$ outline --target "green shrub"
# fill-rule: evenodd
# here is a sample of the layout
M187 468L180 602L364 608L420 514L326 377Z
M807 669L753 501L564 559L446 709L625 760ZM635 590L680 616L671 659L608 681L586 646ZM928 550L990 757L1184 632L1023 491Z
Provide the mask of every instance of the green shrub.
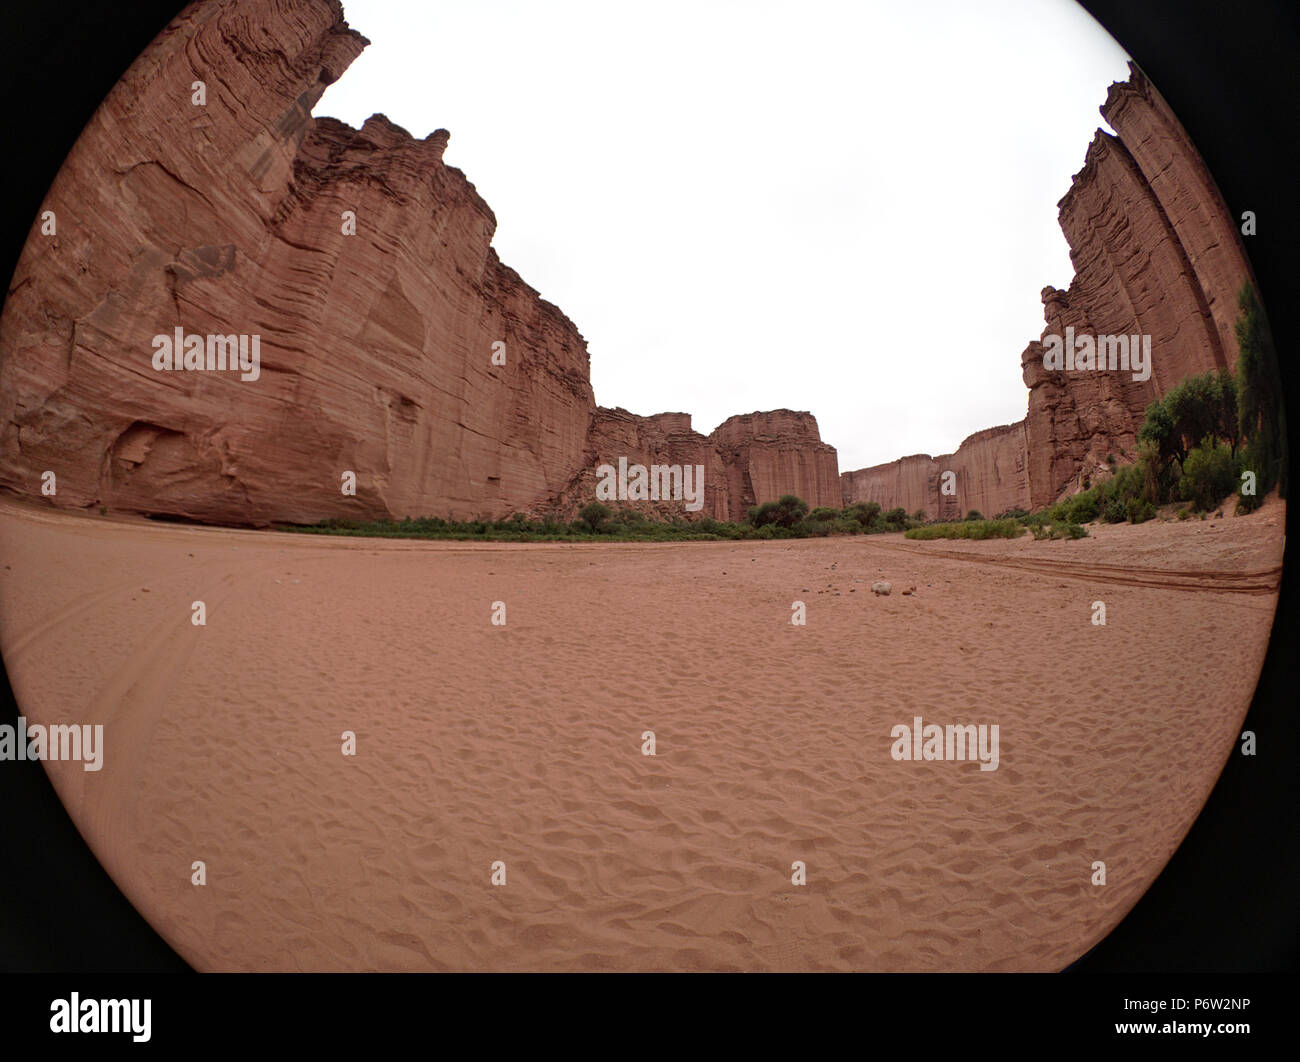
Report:
M1016 520L980 520L974 521L968 520L955 523L938 523L910 529L905 532L905 537L913 540L958 539L983 540L993 538L1016 538L1024 531L1022 527Z
M792 530L798 535L806 537L824 537L830 535L830 528L827 522L814 520L810 517L798 522Z
M1046 523L1030 526L1035 540L1059 540L1083 538L1089 536L1086 527L1065 521L1059 521L1052 523Z
M749 522L754 526L760 528L773 525L788 529L793 527L808 515L809 507L807 503L796 496L787 494L775 501L766 502L749 510Z
M594 532L610 517L610 509L598 501L592 501L585 505L579 512L579 518L590 531Z
M1096 519L1098 515L1098 505L1096 492L1095 488L1075 495L1070 499L1063 515L1068 524L1082 524Z
M1236 465L1229 448L1217 443L1208 434L1199 446L1193 448L1188 454L1183 466L1183 474L1179 483L1179 496L1192 503L1194 509L1202 511L1216 508L1225 496L1233 493L1238 483Z
M856 522L862 528L870 529L878 522L881 512L881 504L874 502L856 502L844 508L843 513L844 519Z
M1115 496L1107 501L1103 510L1102 517L1106 523L1114 524L1123 522L1129 518L1129 503Z
M968 511L964 521L982 521L985 519L981 513L978 510L972 509Z
M1248 441L1245 467L1257 472L1258 494L1264 495L1276 484L1282 497L1286 496L1288 465L1285 417L1277 356L1271 331L1262 307L1251 284L1246 281L1238 294L1238 317L1234 326L1239 348L1237 396L1239 431Z
M1155 517L1156 509L1150 502L1140 498L1132 498L1126 504L1126 515L1129 522L1133 524L1140 524Z
M812 510L809 516L809 520L823 522L837 520L840 514L839 510L829 507L821 506Z

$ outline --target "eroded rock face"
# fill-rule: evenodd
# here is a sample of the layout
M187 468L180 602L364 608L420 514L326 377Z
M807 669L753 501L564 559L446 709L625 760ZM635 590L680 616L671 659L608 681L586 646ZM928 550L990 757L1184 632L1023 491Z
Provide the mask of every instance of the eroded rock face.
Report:
M1045 331L1021 353L1022 376L1030 391L1025 422L1004 430L996 445L979 432L948 458L915 457L843 474L845 501L876 500L885 507L924 508L934 516L933 465L955 467L969 446L975 462L959 489L959 505L939 509L939 515L976 508L987 516L1014 506L1035 510L1085 486L1116 463L1133 460L1146 406L1188 376L1236 365L1237 349L1233 328L1238 290L1251 275L1235 222L1185 131L1147 79L1130 63L1131 79L1112 85L1101 112L1120 136L1098 131L1059 206L1059 220L1076 272L1068 290L1043 289ZM1150 374L1121 370L1054 371L1044 367L1044 342L1051 336L1065 336L1071 327L1076 335L1151 336Z
M810 413L782 410L733 416L707 436L693 431L689 414L665 413L642 418L623 409L598 409L593 420L586 463L563 494L559 509L569 515L594 497L597 466L625 458L629 464L703 467L705 482L703 505L696 513L722 520L744 520L750 506L793 493L813 506L840 507L837 451L821 441L816 420ZM632 507L664 517L689 514L680 503L633 503Z
M794 493L814 508L821 506L840 507L840 492L837 454L835 449L821 441L816 420L809 412L777 411L731 416L708 437L720 454L725 467L731 519L742 519L750 505Z
M923 509L929 519L960 520L973 508L988 518L1016 507L1025 508L1028 494L1025 429L1023 422L981 431L965 439L954 454L932 457L928 455L907 456L891 463L844 473L841 478L843 505L859 501L877 501L886 509L902 507L911 515ZM945 482L951 484L952 493L944 491ZM953 475L945 481L947 471Z
M32 229L0 327L0 486L38 497L43 470L57 472L56 506L114 508L234 523L314 522L327 517L498 516L562 505L604 452L698 461L708 466L707 513L722 516L810 483L823 495L837 478L834 450L820 443L812 417L781 412L728 434L726 459L678 413L643 419L595 407L585 341L571 322L498 260L491 246L496 218L461 172L444 164L445 129L419 141L377 114L358 131L309 111L368 42L347 26L337 1L241 2L192 5L165 30L116 87L77 142L43 205L56 214L56 235ZM182 335L259 336L260 368L256 380L235 372L158 371L152 337ZM206 84L206 103L191 102L193 82ZM342 492L347 472L355 473L356 496Z
M569 320L499 262L490 246L496 219L462 174L442 162L446 131L418 141L377 115L360 130L310 116L310 108L368 42L346 26L338 2L195 4L171 24L126 75L85 129L44 204L57 217L57 236L31 234L0 329L0 483L29 495L43 468L57 470L58 505L114 507L229 522L312 521L331 516L494 515L563 486L583 454L593 404L585 342ZM151 338L181 327L186 334L260 335L261 375L251 382L229 372L159 372L153 368ZM206 82L206 104L191 103L191 84ZM356 473L356 497L341 492L345 471ZM506 365L492 365L493 342L505 343ZM346 210L355 213L355 235L345 234Z
M58 230L34 224L0 322L0 488L40 498L43 471L56 472L56 506L98 506L229 523L312 522L331 517L484 516L575 510L594 496L595 468L605 462L703 466L705 499L695 514L741 520L751 505L793 492L815 507L866 498L936 515L1037 506L1078 485L1111 454L1131 453L1145 403L1188 374L1234 362L1235 292L1249 272L1233 224L1180 125L1140 74L1112 88L1104 110L1121 139L1099 132L1060 209L1077 274L1068 291L1044 292L1046 327L1154 336L1151 380L1044 371L1038 342L1021 355L1029 399L1025 422L975 434L951 456L914 457L839 477L835 449L822 441L812 414L783 410L734 416L704 437L681 412L645 417L595 406L585 341L570 320L498 260L491 246L496 218L461 172L444 164L445 129L419 141L377 114L358 131L332 119L312 119L311 108L368 43L347 25L338 0L206 0L176 18L117 85L77 142L46 198ZM155 336L258 338L261 361L254 379L235 371L160 371L154 364ZM958 477L956 498L938 491L947 469ZM202 106L191 101L197 80L207 87Z

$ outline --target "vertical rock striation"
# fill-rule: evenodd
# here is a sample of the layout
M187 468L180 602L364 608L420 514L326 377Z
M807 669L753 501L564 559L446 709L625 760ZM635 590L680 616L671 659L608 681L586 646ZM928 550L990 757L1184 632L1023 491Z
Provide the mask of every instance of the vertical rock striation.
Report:
M1103 112L1120 136L1098 133L1059 210L1076 273L1067 291L1044 290L1045 330L1152 335L1154 367L1147 382L1114 373L1048 372L1037 340L1021 354L1029 408L1022 423L975 433L953 455L913 457L839 476L835 449L822 441L811 413L780 410L731 417L706 437L681 412L644 417L594 404L586 342L570 320L498 260L491 245L496 219L462 172L444 163L445 129L418 140L377 114L356 130L310 110L369 42L346 24L338 0L204 0L179 15L138 59L95 114L54 181L44 206L56 219L56 233L34 224L0 317L0 488L38 498L44 471L57 474L56 506L112 508L230 523L313 522L330 517L483 516L575 510L593 495L596 465L618 461L705 467L704 515L740 520L751 505L794 492L814 507L867 498L936 515L1040 506L1076 485L1110 453L1131 452L1145 403L1190 373L1233 364L1235 295L1249 271L1233 222L1181 126L1140 72L1111 88ZM260 367L255 380L233 371L162 371L154 366L154 338L188 336L259 340ZM939 492L945 470L956 475L956 497ZM355 496L340 489L348 472L355 474Z
M149 46L98 110L61 169L43 206L57 217L57 235L32 228L0 324L0 487L38 498L42 471L57 472L56 506L113 508L231 523L314 522L327 517L496 516L563 505L601 454L690 459L707 465L708 513L733 517L754 501L794 490L820 500L838 494L834 449L822 444L809 414L756 414L726 429L725 446L693 433L684 413L645 418L595 407L586 343L569 319L499 261L491 245L496 218L460 171L444 164L445 129L419 141L378 114L358 129L310 115L312 107L369 42L346 24L338 0L212 0L190 6ZM256 381L228 371L159 371L153 367L153 336L258 336L261 361ZM356 496L341 491L345 472L356 474ZM207 94L201 105L190 97L200 80Z

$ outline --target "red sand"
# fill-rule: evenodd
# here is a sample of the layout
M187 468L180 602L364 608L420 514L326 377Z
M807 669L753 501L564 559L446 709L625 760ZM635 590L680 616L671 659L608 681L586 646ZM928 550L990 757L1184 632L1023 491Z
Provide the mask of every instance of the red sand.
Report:
M1058 970L1103 937L1142 895L1191 825L1230 754L1263 660L1280 574L1284 506L1274 502L1249 518L1094 527L1087 541L909 542L896 535L764 543L500 545L321 538L82 517L7 502L0 504L0 648L29 723L104 723L104 769L45 764L80 831L128 897L187 960L206 970ZM1000 765L892 760L891 727L924 722L999 725ZM807 602L807 626L790 625L792 601ZM358 755L341 755L342 731L356 731ZM192 601L206 602L207 626L190 624ZM191 885L192 861L206 862L207 885ZM1093 860L1106 862L1107 885L1091 885ZM654 730L658 755L641 755L643 731ZM506 627L489 622L497 600L507 602ZM793 861L807 864L807 885L791 884ZM1107 626L1090 623L1096 600L1107 604ZM495 860L506 863L507 885L490 883ZM868 591L877 578L894 584L888 598Z

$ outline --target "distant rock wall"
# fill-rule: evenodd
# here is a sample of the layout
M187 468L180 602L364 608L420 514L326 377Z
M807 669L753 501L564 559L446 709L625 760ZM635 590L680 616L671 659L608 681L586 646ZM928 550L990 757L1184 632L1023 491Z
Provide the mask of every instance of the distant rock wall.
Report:
M1026 461L1025 422L984 430L965 439L954 454L932 457L928 455L907 456L886 464L844 473L841 477L842 504L847 505L857 501L877 501L886 509L901 507L911 514L923 509L929 519L958 520L974 508L988 518L1013 508L1028 508L1029 494ZM943 473L951 471L952 493L945 492Z
M794 493L814 508L821 506L839 507L841 503L837 454L835 449L821 441L817 421L809 412L777 411L732 416L708 437L721 456L726 472L730 519L742 519L750 505Z
M689 414L667 413L641 418L622 409L598 409L593 421L586 463L563 494L559 507L567 516L595 497L596 467L625 457L629 465L690 465L705 469L705 497L700 514L723 520L743 520L751 506L791 493L803 498L811 506L840 506L838 463L835 449L821 441L816 420L810 413L781 410L740 415L728 419L707 437L693 430ZM659 502L632 506L661 516L686 515L681 504Z

